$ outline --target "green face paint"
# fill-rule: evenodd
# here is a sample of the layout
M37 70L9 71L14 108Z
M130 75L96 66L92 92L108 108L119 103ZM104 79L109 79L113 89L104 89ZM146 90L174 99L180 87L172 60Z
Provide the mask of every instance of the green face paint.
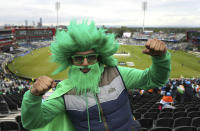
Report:
M102 71L103 71L103 66L99 66L99 63L96 63L96 64L85 66L80 66L72 65L69 71L69 80L71 81L74 88L78 94L84 94L86 92L98 93L99 83ZM80 70L85 68L90 69L89 72L85 73L84 73Z

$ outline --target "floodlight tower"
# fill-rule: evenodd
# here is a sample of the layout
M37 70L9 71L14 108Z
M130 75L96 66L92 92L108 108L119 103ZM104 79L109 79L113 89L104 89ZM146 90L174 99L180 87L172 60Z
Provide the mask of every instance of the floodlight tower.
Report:
M147 8L147 1L143 1L142 5L142 9L144 14L143 15L143 31L144 33L145 20L145 12Z
M55 8L57 13L57 18L56 29L58 25L58 11L60 8L60 2L58 0L55 4Z

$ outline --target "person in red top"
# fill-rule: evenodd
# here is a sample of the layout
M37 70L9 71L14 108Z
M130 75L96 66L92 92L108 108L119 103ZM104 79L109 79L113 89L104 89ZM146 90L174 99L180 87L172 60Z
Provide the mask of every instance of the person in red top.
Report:
M162 105L162 109L166 108L170 108L174 109L176 107L172 106L174 103L173 97L172 96L170 92L166 92L164 96L162 98L160 102Z

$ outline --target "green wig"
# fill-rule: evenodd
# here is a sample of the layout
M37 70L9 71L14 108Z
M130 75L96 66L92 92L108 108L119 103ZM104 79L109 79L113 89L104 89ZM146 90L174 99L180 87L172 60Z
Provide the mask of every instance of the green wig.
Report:
M51 58L52 62L56 62L61 66L53 72L53 74L57 74L72 65L72 63L71 56L75 54L76 52L80 52L89 50L93 49L99 56L98 61L103 64L109 66L115 66L117 65L117 61L113 56L113 54L117 52L119 45L117 41L115 39L115 35L113 34L106 34L105 32L106 30L102 28L98 29L93 21L92 21L89 25L87 21L83 21L83 22L79 24L75 21L71 21L69 26L68 27L68 31L62 30L57 30L56 33L56 38L54 42L52 43L50 48L52 53Z

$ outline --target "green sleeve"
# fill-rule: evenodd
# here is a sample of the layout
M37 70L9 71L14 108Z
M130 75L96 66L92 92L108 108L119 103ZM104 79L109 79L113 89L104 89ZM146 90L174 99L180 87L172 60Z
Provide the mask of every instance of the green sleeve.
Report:
M171 68L170 60L171 56L169 52L168 51L165 55L161 56L156 56L152 57L152 65L148 68L144 70L134 69L136 68L121 67L119 66L118 68L121 75L125 84L126 88L131 89L129 88L133 88L144 89L145 90L158 87L162 87L166 83L168 79L170 74Z
M64 99L61 97L63 96L53 99L42 102L42 96L35 96L30 93L30 91L27 91L24 95L24 97L22 103L21 117L24 128L29 129L34 129L45 126L48 122L49 122L57 115L65 110L64 103Z

